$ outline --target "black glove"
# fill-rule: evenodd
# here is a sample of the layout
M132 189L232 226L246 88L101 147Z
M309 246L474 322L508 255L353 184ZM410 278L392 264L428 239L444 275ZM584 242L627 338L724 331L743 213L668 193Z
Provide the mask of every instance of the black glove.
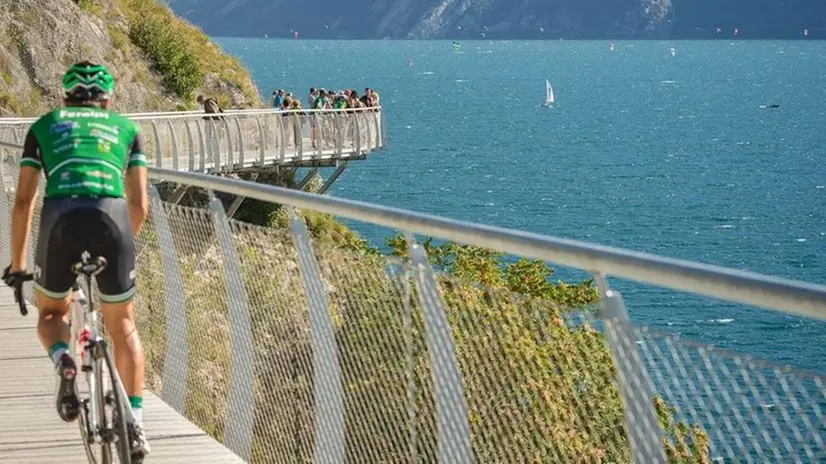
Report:
M10 270L10 265L5 268L3 274L2 279L8 286L13 288L17 286L23 282L22 276L26 274L25 270L17 272L12 273Z

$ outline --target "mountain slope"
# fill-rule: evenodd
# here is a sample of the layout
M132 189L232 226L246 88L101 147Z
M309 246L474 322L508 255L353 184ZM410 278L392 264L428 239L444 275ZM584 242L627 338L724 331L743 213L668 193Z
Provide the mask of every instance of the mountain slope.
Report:
M527 39L550 38L713 38L718 25L725 31L721 34L730 38L734 27L739 27L743 38L798 38L803 28L810 28L810 37L826 37L826 8L822 0L640 0L349 0L169 0L170 7L212 35L221 36L289 37L296 29L302 38L480 38L484 32L486 38Z
M69 63L85 59L102 62L110 68L116 79L115 109L132 112L176 109L193 107L193 98L199 91L217 96L225 105L246 106L260 104L260 97L250 77L237 61L225 55L195 28L174 17L169 9L152 0L7 0L0 3L0 115L31 116L59 103L60 79ZM166 37L156 35L141 37L136 34L138 24L166 31ZM159 43L174 35L173 45Z

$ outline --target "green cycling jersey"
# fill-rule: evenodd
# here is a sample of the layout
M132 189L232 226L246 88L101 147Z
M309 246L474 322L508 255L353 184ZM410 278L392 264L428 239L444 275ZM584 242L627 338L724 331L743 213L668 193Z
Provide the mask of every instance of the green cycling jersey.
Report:
M124 197L124 176L127 169L138 166L146 166L138 125L127 117L105 109L89 106L75 106L56 109L39 118L31 127L27 135L20 164L42 170L46 178L45 198L76 197Z

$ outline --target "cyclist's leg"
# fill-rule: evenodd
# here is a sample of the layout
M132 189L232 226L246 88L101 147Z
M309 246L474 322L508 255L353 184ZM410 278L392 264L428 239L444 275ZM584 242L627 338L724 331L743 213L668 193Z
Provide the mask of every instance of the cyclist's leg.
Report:
M68 321L68 311L71 288L74 278L70 268L70 254L74 251L61 240L61 227L57 222L67 214L66 203L46 200L41 213L40 235L37 242L37 249L35 257L35 303L38 309L38 334L43 345L47 349L60 377L57 396L57 407L60 417L66 421L72 421L78 416L79 406L74 389L74 378L78 369L68 353L70 337Z
M113 345L116 368L126 391L137 427L132 435L133 451L145 455L149 453L149 446L142 428L143 409L142 400L144 377L144 353L135 323L133 298L135 293L135 254L126 201L122 199L102 199L99 206L104 213L104 229L97 248L89 251L93 255L104 256L107 260L107 267L96 277L104 323Z
M96 278L100 294L100 300L105 326L114 346L114 355L117 369L134 409L138 407L142 395L144 371L144 353L135 324L133 298L135 292L134 247L131 231L126 200L118 198L100 199L100 207L104 215L102 236L90 254L104 256L107 260L107 266Z

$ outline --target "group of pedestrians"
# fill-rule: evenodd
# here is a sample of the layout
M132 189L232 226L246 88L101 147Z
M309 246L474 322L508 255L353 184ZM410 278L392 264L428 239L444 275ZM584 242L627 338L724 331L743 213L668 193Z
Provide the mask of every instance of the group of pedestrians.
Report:
M380 107L380 97L376 89L366 88L361 96L355 89L348 89L337 91L312 87L309 91L308 100L310 104L309 109L319 110L330 109L351 109ZM269 101L272 108L279 110L299 110L303 108L300 98L283 89L274 90ZM224 112L215 98L198 95L197 100L198 104L203 107L205 113L212 114Z
M312 87L309 91L307 102L309 102L309 109L353 109L379 106L379 95L374 89L366 88L361 96L355 89L348 89L337 91ZM274 108L282 110L289 110L302 109L301 99L289 92L282 89L273 91L270 101L270 105Z
M288 146L296 146L301 143L303 126L309 127L312 147L316 149L319 139L326 147L335 145L335 115L307 113L299 110L304 110L300 98L283 89L274 90L269 101L270 106L278 111L291 111L285 114L285 124L291 127L286 131L287 136L285 141ZM353 89L336 91L312 87L308 93L309 110L350 110L345 113L353 113L355 109L374 108L376 112L380 104L380 96L375 89L365 88L363 94ZM206 113L215 116L204 116L205 120L219 120L223 117L216 115L224 112L215 98L199 95L196 100ZM357 126L354 121L347 119L340 122L342 130L349 135L356 130ZM217 141L218 137L213 136L212 132L221 130L220 126L207 124L207 139ZM207 152L217 152L218 148L209 146Z

